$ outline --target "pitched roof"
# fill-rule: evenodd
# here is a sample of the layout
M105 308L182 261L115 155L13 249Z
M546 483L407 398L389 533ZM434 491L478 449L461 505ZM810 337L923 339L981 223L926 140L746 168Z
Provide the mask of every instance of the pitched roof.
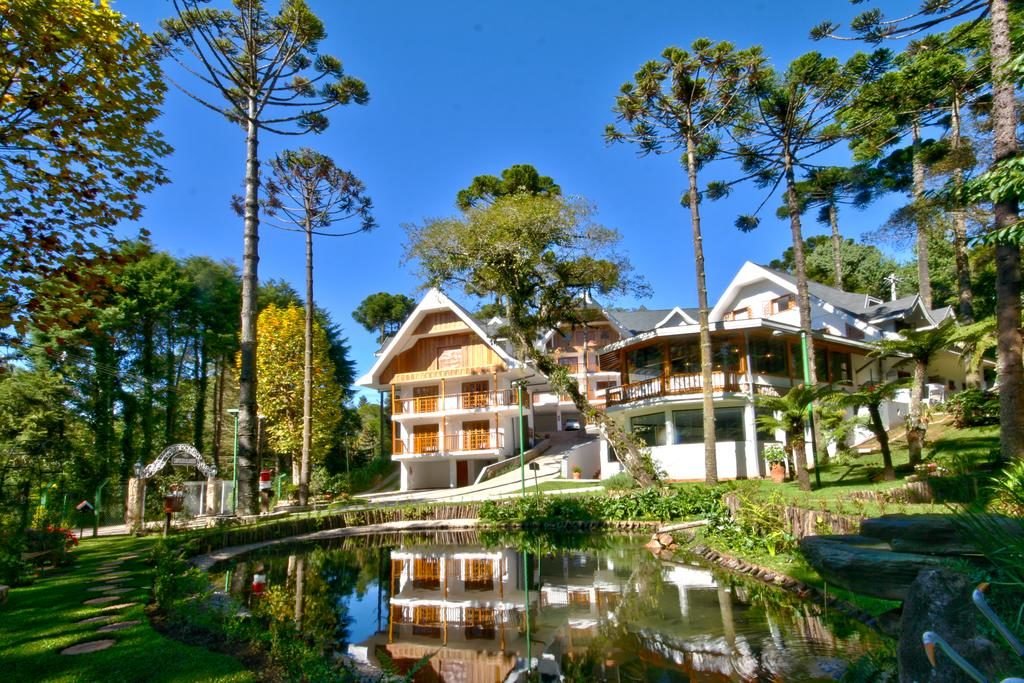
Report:
M914 294L905 297L875 305L868 308L865 313L871 320L878 320L888 318L905 313L914 307L919 302L919 294Z
M620 309L606 309L606 313L609 317L614 318L614 322L623 330L631 335L654 329L660 323L676 309L655 309L651 310L645 309L632 310Z
M870 295L843 291L836 288L809 280L808 287L810 294L821 300L859 316L872 307L882 303L880 300ZM759 266L796 287L797 280L795 276L787 272L765 266Z

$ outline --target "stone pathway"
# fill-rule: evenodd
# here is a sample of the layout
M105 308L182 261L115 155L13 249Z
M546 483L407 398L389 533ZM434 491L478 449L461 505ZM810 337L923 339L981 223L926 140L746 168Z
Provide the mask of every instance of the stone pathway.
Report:
M142 590L140 586L121 585L133 579L133 572L124 569L124 562L140 558L138 554L126 554L99 564L96 569L101 573L96 576L97 581L103 582L85 589L89 593L103 593L98 597L90 598L83 601L84 605L95 607L100 614L79 620L75 624L100 624L96 630L98 634L111 633L131 628L141 623L141 620L111 621L118 619L120 611L140 604L134 601L120 602L122 595ZM118 641L110 637L94 640L89 640L61 649L59 654L68 656L86 654L107 649L115 645Z

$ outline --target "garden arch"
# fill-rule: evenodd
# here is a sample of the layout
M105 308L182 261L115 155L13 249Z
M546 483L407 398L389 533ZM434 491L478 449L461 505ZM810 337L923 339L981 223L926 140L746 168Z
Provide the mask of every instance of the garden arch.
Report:
M129 480L125 519L126 524L130 530L140 530L143 524L146 482L169 465L176 467L195 467L207 480L208 489L212 486L217 470L215 465L207 463L200 452L192 444L178 443L167 447L150 463L143 468L141 464L136 465L135 475Z

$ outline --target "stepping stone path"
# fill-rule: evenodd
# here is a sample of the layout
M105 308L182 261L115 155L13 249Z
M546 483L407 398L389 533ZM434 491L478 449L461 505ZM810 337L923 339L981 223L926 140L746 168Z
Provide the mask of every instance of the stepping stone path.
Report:
M106 612L118 610L137 605L137 602L126 602L121 604L111 605L107 606L100 609L101 612ZM115 597L114 595L109 597Z
M75 622L77 624L84 624L95 623L111 619L113 615L103 615L91 617Z
M106 595L85 600L83 604L93 606L106 605L98 609L103 614L79 620L75 624L90 624L109 621L117 617L114 612L138 605L138 602L117 602L122 594L140 590L139 586L118 585L133 580L133 572L123 570L123 561L138 559L139 554L128 554L104 562L96 567L100 573L96 579L107 582L85 588L85 591L94 593L101 592ZM101 639L79 643L61 650L60 655L77 655L105 650L118 642L113 639ZM96 630L100 633L108 633L127 629L140 624L142 620L127 620L104 624Z
M91 641L78 644L61 650L60 654L65 655L74 655L90 653L106 649L113 645L116 641L112 639L105 639L103 640Z
M100 605L109 603L118 600L118 596L112 595L107 596L99 597L83 601L83 604L88 605Z
M97 629L98 632L111 632L126 629L141 623L141 620L129 620L127 621L117 622L103 626Z

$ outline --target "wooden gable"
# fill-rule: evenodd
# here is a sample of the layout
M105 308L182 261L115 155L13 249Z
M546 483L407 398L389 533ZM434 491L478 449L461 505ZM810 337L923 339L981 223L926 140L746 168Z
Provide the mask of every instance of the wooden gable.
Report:
M398 383L406 381L492 372L507 369L505 363L482 339L470 333L461 333L419 338L413 346L397 355L381 372L381 381L385 383Z

